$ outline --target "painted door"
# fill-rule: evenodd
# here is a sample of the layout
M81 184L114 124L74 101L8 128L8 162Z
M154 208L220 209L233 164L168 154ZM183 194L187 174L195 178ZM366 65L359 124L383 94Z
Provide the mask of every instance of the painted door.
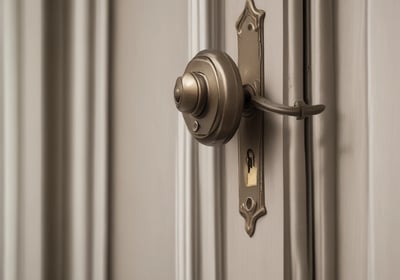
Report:
M265 114L265 194L267 214L259 220L254 236L250 238L244 229L244 221L238 211L238 141L236 136L225 146L213 148L200 145L193 140L174 104L172 92L175 79L182 74L187 62L201 49L217 48L225 51L237 62L237 37L235 23L244 8L245 1L192 1L175 0L150 2L138 1L115 1L113 10L112 85L113 110L112 117L112 201L111 266L113 279L292 279L307 279L312 272L309 237L310 224L308 220L305 128L304 122L272 114ZM296 99L303 99L303 61L303 4L299 1L266 1L256 1L257 7L266 11L265 28L265 91L268 98L279 103L293 104Z
M164 0L142 1L114 0L0 0L0 84L0 279L13 280L197 279L374 280L398 279L400 274L399 161L400 130L397 121L400 85L398 77L400 61L399 2L394 0L253 0L258 8L265 10L265 98L291 106L296 99L327 105L323 114L304 121L265 112L264 173L267 214L259 220L253 237L247 236L238 207L238 143L237 134L227 145L212 148L200 145L193 140L174 104L173 85L191 58L202 49L215 48L226 51L236 62L238 54L235 23L245 4L245 0Z
M395 207L398 203L399 129L394 121L399 88L397 74L399 39L397 33L399 5L395 1L385 0L378 4L373 1L255 0L257 7L265 11L265 96L274 101L290 105L298 99L327 105L325 112L311 120L299 121L265 112L265 195L267 214L259 220L254 236L250 238L244 230L244 222L238 211L238 150L237 135L225 146L213 148L200 145L193 140L173 102L172 91L176 77L182 74L187 62L201 49L217 48L225 51L237 62L237 40L235 23L244 6L244 0L226 1L174 0L168 1L113 1L112 17L111 136L110 275L116 279L395 279L399 273L396 263L399 259L399 217Z

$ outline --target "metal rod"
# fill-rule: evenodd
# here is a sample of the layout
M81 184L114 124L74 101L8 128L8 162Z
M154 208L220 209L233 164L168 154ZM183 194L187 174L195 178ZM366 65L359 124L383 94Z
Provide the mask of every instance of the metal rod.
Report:
M263 111L267 111L290 116L295 116L299 119L304 119L310 116L318 114L325 110L325 106L321 104L315 105L309 105L301 101L296 101L294 106L290 106L276 103L267 99L263 97L251 95L250 102L258 109Z

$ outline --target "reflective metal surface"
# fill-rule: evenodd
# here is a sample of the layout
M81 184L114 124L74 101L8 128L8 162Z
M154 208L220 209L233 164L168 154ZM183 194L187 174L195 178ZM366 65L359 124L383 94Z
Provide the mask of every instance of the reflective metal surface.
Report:
M209 145L216 145L225 143L229 141L235 133L239 125L244 102L244 98L242 90L242 84L238 69L233 61L226 53L215 50L205 50L197 54L188 64L182 77L178 78L175 85L174 96L176 106L182 113L186 123L195 139L204 144Z
M253 1L247 0L243 11L236 24L238 40L238 64L244 87L244 92L249 92L246 96L246 101L245 109L239 129L239 208L240 214L245 218L245 230L250 237L254 234L256 222L258 218L266 214L264 187L264 160L263 156L264 152L264 125L263 112L254 109L249 102L249 96L263 98L264 94L264 30L263 26L264 22L265 12L256 8Z
M295 116L299 119L304 119L312 115L319 114L325 110L325 106L321 104L315 105L309 105L304 102L299 100L295 102L294 106L290 106L282 104L278 104L265 98L257 96L252 96L251 99L251 103L258 109L263 111L267 111L290 116Z

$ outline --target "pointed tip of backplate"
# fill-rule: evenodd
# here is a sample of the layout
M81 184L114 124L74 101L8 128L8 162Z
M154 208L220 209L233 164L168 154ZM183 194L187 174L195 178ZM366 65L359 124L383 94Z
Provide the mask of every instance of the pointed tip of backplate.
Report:
M266 210L265 206L260 208L258 208L258 210L254 212L255 208L255 207L252 209L248 209L244 203L240 206L240 212L243 217L244 217L245 221L245 230L249 237L252 237L255 231L256 223L258 219L266 214Z
M254 30L257 30L262 23L262 19L263 20L265 16L265 12L262 10L258 9L255 5L254 0L246 0L245 6L243 11L241 15L239 17L236 23L236 25L237 33L241 33L243 23L245 22L246 17L250 16L254 19L255 23Z

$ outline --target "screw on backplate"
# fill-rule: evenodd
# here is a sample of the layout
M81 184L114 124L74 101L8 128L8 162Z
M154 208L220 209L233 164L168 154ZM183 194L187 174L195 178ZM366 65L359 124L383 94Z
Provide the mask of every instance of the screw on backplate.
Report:
M195 133L196 132L199 130L200 126L199 122L198 121L194 121L192 129Z

